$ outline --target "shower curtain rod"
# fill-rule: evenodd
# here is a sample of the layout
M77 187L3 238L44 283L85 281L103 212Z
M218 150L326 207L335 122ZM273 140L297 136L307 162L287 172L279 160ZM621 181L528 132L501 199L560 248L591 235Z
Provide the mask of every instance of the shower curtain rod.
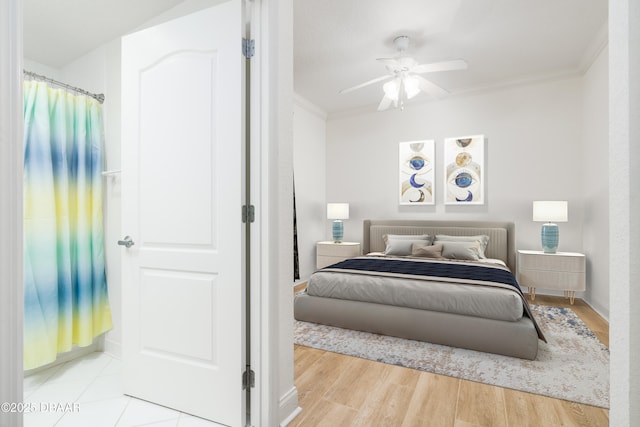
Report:
M31 77L37 80L42 80L72 91L85 95L89 96L97 100L101 104L104 102L105 98L104 94L95 94L73 86L63 83L39 74L29 71L23 69L23 74L27 76Z

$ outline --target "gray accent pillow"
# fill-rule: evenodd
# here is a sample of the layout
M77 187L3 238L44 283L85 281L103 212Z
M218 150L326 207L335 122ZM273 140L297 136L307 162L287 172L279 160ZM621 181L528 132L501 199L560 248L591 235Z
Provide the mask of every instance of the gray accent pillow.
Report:
M442 257L451 259L464 260L469 260L478 261L480 258L480 250L481 246L478 241L468 241L452 242L448 241L446 242L441 242L443 247L442 252Z
M415 243L423 244L428 243L428 240L422 239L397 238L391 237L387 237L386 242L385 255L407 256L412 254L412 245Z
M441 258L442 256L443 244L437 244L431 245L427 244L413 243L412 248L412 256L434 258Z
M489 240L489 236L485 235L467 236L436 235L433 243L450 242L470 242L477 241L479 244L479 258L486 258L485 254L485 250L488 244Z

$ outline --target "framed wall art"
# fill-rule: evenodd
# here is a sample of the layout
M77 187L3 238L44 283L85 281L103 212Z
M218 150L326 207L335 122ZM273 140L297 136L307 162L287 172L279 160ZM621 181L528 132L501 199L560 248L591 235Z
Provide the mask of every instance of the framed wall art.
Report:
M403 142L399 143L399 205L431 205L435 203L434 190L434 140L423 140L419 141Z
M444 180L445 204L452 205L473 205L484 204L484 182L486 173L484 159L485 139L483 135L476 135L463 137L447 138L444 143L444 166L443 170Z

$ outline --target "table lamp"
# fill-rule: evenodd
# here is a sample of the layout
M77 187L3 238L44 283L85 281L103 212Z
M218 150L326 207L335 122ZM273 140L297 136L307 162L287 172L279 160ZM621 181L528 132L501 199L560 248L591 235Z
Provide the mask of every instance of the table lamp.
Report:
M333 241L336 243L341 243L343 236L343 224L342 220L349 218L349 203L327 203L327 218L334 220L332 225Z
M556 222L568 222L568 205L567 201L533 201L533 221L540 222L544 222L541 231L541 241L544 253L556 253L559 240L559 229Z

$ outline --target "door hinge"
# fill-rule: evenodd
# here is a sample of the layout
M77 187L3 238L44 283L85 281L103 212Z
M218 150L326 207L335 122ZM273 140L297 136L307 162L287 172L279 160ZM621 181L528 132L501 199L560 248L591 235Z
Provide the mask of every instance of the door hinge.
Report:
M255 50L255 43L254 39L249 39L243 38L242 41L242 51L245 58L250 58L254 56Z
M245 223L250 222L248 223L253 223L255 220L255 210L254 205L243 205L242 210L242 222Z
M254 388L255 386L255 372L249 368L247 368L247 370L243 373L242 378L242 385L243 389Z

